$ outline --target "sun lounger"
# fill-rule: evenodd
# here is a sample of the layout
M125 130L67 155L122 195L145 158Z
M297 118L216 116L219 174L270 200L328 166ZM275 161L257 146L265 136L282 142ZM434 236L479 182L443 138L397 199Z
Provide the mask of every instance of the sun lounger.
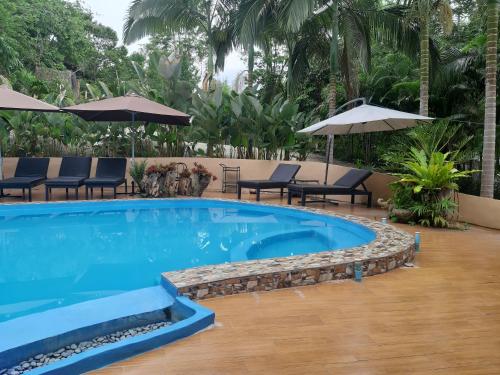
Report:
M2 180L0 180L0 195L3 195L4 189L22 189L22 196L25 200L25 190L28 189L28 200L32 202L32 188L41 184L43 184L47 177L47 172L50 159L48 158L20 157L17 164L14 177Z
M127 185L125 176L127 163L126 158L99 158L98 161L96 171L96 176L85 180L86 194L86 199L89 199L89 188L91 193L91 199L93 196L93 188L101 188L101 198L103 198L103 188L113 188L113 197L116 198L117 193L116 191L118 186L125 184L125 191L127 194Z
M66 199L68 199L68 189L75 189L75 197L78 201L78 195L79 187L83 185L85 180L89 178L91 168L92 158L90 157L63 157L60 168L58 177L49 179L45 181L45 196L47 201L50 199L53 188L66 188Z
M241 189L244 188L256 189L256 200L259 201L261 189L280 189L280 194L282 198L283 194L283 191L287 186L293 180L295 176L298 172L301 167L300 165L292 164L279 164L271 176L268 180L241 180L237 182L237 189L238 199L241 199Z
M372 193L368 191L364 183L372 174L371 171L359 169L352 169L339 179L332 185L308 184L290 184L287 186L288 190L288 204L291 204L292 196L300 196L301 205L305 207L307 195L351 195L351 204L355 204L355 196L367 196L367 206L371 208L372 202ZM361 186L362 190L357 188Z

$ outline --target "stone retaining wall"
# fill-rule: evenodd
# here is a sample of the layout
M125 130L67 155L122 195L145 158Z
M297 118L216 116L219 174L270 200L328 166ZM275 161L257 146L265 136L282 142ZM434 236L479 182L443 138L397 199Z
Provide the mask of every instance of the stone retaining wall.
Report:
M376 232L376 239L369 244L345 250L336 250L282 258L264 259L202 267L164 273L164 277L177 287L179 293L193 299L202 299L256 291L263 291L298 286L309 285L334 280L353 278L355 262L360 261L363 267L363 276L368 276L385 273L413 260L415 255L414 238L407 233L398 230L391 225L378 222L369 219L348 215L342 215L318 209L302 208L297 208L325 215L338 217L361 224L368 227Z

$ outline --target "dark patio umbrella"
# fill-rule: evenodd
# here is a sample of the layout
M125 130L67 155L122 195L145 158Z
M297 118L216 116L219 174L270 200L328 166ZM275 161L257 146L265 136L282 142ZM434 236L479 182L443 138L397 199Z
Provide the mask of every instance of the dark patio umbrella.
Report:
M75 114L88 121L108 121L129 122L142 121L146 123L157 123L173 125L189 125L190 121L190 116L184 113L145 98L135 94L128 94L124 96L106 99L63 108L62 110ZM132 146L132 161L135 157L135 144L133 139Z
M15 91L11 89L6 85L0 85L0 110L11 110L28 111L51 112L58 112L59 108L24 94ZM1 150L1 141L0 143L0 178L3 178L3 160Z

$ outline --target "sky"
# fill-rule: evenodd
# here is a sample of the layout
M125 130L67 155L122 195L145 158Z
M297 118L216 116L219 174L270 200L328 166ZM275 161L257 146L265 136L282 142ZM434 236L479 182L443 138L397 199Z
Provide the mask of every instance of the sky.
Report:
M114 29L117 33L121 44L122 36L122 29L127 10L131 1L129 0L83 0L82 3L93 12L95 19L100 23ZM237 75L246 68L245 64L242 60L240 54L237 52L232 52L226 59L224 71L217 75L217 79L223 81L227 81L228 84L232 84ZM127 47L130 52L134 52L140 50L142 44L148 41L146 38Z

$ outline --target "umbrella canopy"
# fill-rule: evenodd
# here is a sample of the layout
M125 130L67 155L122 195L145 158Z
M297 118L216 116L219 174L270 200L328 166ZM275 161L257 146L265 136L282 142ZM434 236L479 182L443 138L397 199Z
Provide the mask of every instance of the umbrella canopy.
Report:
M88 121L116 121L120 122L131 121L139 121L168 124L173 125L189 125L190 116L184 113L132 93L124 96L106 99L67 107L63 108L63 110L77 115Z
M0 85L0 110L10 110L31 111L54 112L58 112L59 108L34 98L15 91L11 89L6 85Z
M0 85L0 110L12 110L27 111L50 112L58 112L61 110L57 107L49 104L42 101L15 91L11 89L6 85ZM0 144L0 179L3 179L3 161L1 149L1 142Z
M301 133L307 133L315 135L337 135L397 130L415 126L420 122L431 122L433 118L371 105L363 104L359 106L329 118L299 131Z
M175 125L189 125L190 121L190 116L184 113L145 98L135 94L128 94L124 96L106 99L63 108L62 110L75 114L88 121L105 121L132 122L139 121ZM135 130L132 126L132 154L131 152L132 163L135 159Z

